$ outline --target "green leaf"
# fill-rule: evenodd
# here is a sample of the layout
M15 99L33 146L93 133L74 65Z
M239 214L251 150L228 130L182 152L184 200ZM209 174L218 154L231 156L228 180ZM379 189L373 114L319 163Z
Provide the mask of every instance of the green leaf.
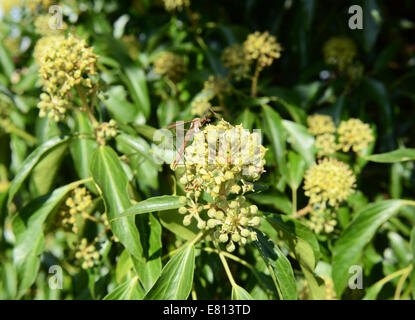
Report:
M380 109L383 114L382 121L383 128L382 133L385 134L391 133L391 129L392 109L390 104L388 91L383 83L375 79L369 78L368 77L362 80L362 87L365 92L367 97L371 98L380 108Z
M103 300L141 300L144 295L144 293L142 289L138 280L138 279L137 275L136 277L127 280L118 286L116 288L103 298Z
M126 91L123 86L114 86L109 89L105 94L105 99L102 95L100 98L108 110L111 115L118 121L122 123L143 123L145 120L141 109L138 104L133 104L127 100L127 95Z
M149 145L144 139L138 136L134 137L126 134L121 134L116 137L117 144L117 148L120 152L129 156L131 168L135 174L140 189L147 195L151 194L151 189L155 190L159 188L158 181L158 172L160 168L159 164L155 162L154 158Z
M285 158L286 148L286 143L285 141L286 137L286 133L284 128L282 124L282 120L279 114L268 105L263 105L262 107L264 111L264 123L265 133L270 141L272 146L274 155L278 164L278 168L282 175L285 176L286 168Z
M297 151L303 158L306 162L308 168L315 160L314 138L304 126L294 122L287 120L283 120L282 123L283 126L288 133L289 137L288 141L289 141L295 151Z
M117 216L114 220L129 216L133 216L139 214L166 210L177 209L184 205L179 201L180 197L178 196L157 196L144 200L133 206L128 209L121 214Z
M292 203L285 194L283 194L275 190L273 190L268 192L254 193L247 194L246 197L251 200L259 204L264 205L270 206L288 215L292 213Z
M380 29L381 21L380 9L379 8L376 0L364 0L363 13L363 19L364 23L363 34L363 45L366 52L369 52L373 47L376 42Z
M193 245L187 245L171 258L163 269L159 278L143 299L150 300L183 300L188 298L192 287L193 281L195 262L195 249Z
M146 261L144 264L139 262L133 257L131 257L135 268L137 272L140 276L140 280L146 292L151 288L159 277L162 269L161 256L162 247L161 236L162 229L160 224L156 218L151 214L147 216L141 216L137 219L140 231L140 237Z
M92 157L94 151L97 147L97 143L94 139L94 130L87 116L84 112L78 112L74 114L75 125L75 129L80 135L80 137L76 137L71 141L70 146L70 153L72 157L75 169L78 175L81 179L85 179L91 177L90 168ZM90 191L97 194L97 190L95 186L92 182L86 183L86 185ZM91 135L91 137L87 136Z
M179 214L177 210L166 210L168 211L163 211L158 214L161 223L164 227L178 236L182 239L187 240L192 240L200 230L197 227L197 223L194 218L189 226L183 226L183 215Z
M297 154L297 153L290 151L289 150L288 156L287 169L288 182L290 186L293 190L297 190L300 185L303 178L305 167L305 163L302 157Z
M2 69L10 80L15 69L15 67L12 59L10 55L3 42L2 40L0 43L0 65Z
M399 149L389 152L380 154L376 154L368 156L365 157L365 159L370 161L384 163L388 163L401 162L406 161L415 160L415 149L406 148L404 149Z
M123 281L128 273L133 267L133 263L131 258L127 250L123 250L123 251L119 257L119 258L116 265L115 274L116 281L119 283L123 282Z
M411 281L411 288L412 296L415 297L415 228L414 226L411 232L410 244L410 248L412 253L412 262Z
M67 137L56 137L49 140L44 143L34 150L26 159L15 177L12 182L9 189L9 194L7 206L10 207L11 204L15 195L18 191L27 177L35 166L40 160L52 150L57 147L68 142L70 138L66 136Z
M40 264L39 255L43 252L45 239L43 233L44 223L46 219L63 200L67 193L77 187L85 181L81 180L59 188L47 195L34 199L19 212L18 219L24 223L24 226L18 228L13 228L16 235L16 244L13 250L13 261L18 269L19 279L19 295L22 295L35 281Z
M236 285L232 287L232 292L231 299L234 300L254 300L252 296L243 288L238 285Z
M129 65L124 68L125 81L129 89L129 91L135 104L140 108L144 115L147 119L149 118L151 109L150 102L146 80L146 76L143 70L139 66L133 65Z
M259 229L266 234L276 243L281 239L285 241L290 248L294 253L299 263L313 272L320 255L318 243L313 233L308 228L298 221L287 216L274 214L272 216L268 216L267 219L262 221Z
M258 237L258 241L255 241L255 243L267 265L271 266L278 284L278 288L275 288L280 291L284 300L297 300L297 292L296 283L293 271L290 263L286 257L276 245L270 240L264 236L261 232L257 232Z
M134 221L134 217L124 217L115 221L113 220L132 205L128 196L128 180L126 175L116 154L113 149L107 146L102 146L96 150L92 158L91 169L92 176L95 182L98 186L102 194L104 201L108 218L110 222L111 229L131 255L143 262L143 249L140 240L140 236Z
M386 200L367 205L357 213L356 217L336 242L333 251L333 280L337 296L340 297L347 284L347 282L350 276L349 272L349 268L353 265L357 264L363 249L367 243L371 240L378 228L385 222L400 210L405 203L401 200Z
M31 191L33 196L43 195L50 191L56 176L59 170L65 154L67 150L68 144L66 143L57 146L51 150L41 158L37 164L33 167L30 182Z

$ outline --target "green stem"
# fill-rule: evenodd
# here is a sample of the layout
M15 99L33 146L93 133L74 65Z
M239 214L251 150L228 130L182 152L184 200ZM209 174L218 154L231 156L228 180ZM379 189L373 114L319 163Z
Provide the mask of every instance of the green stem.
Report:
M408 279L407 278L412 270L413 265L411 263L405 270L400 279L396 288L394 296L394 300L400 300L401 292L406 279Z
M297 188L292 188L292 213L294 217L297 213Z
M260 71L259 65L257 61L257 63L254 75L252 79L251 88L251 97L256 97L257 95L257 87Z
M83 106L82 110L86 113L88 117L94 126L99 124L98 123L98 122L94 116L88 103L86 97L82 88L78 85L76 85L76 89L81 100Z
M9 121L8 121L5 119L0 119L0 127L3 127L6 132L9 133L14 134L24 139L30 143L35 144L37 143L37 139L33 136L21 129L17 127Z
M228 278L232 286L232 287L236 287L237 285L230 270L229 266L227 262L224 254L221 250L219 246L215 240L214 243L214 244L218 251L219 255L219 257L223 265Z

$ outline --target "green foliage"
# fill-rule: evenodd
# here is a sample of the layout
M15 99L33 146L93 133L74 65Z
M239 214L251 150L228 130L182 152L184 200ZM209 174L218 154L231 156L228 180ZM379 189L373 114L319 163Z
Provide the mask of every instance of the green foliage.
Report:
M165 1L111 1L62 0L64 29L50 30L48 8L21 6L18 17L5 10L0 22L0 299L95 299L118 300L171 299L295 300L300 299L415 299L415 238L414 51L409 32L415 25L405 18L412 2L404 0L399 7L376 0L356 2L363 7L364 30L348 29L348 2L276 1L265 6L260 1L168 2L174 7L164 6ZM192 136L220 125L228 131L240 125L252 134L237 145L266 163L232 163L235 149L227 150L224 157L206 167L201 161L189 165L192 147L206 146ZM253 138L259 137L260 149L250 149ZM176 162L186 153L184 165ZM328 170L316 170L323 162ZM63 287L55 289L56 278Z

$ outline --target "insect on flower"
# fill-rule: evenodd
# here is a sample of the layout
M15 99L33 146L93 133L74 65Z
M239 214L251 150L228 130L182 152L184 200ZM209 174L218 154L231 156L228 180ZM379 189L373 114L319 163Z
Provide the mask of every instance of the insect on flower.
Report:
M168 126L168 129L176 129L176 139L183 138L183 141L180 146L177 150L176 154L176 158L172 165L172 169L175 170L179 162L183 159L184 151L188 142L192 139L194 133L198 132L205 124L211 122L211 114L207 114L200 118L199 117L189 121L178 121ZM215 117L220 118L210 107L209 110ZM190 123L190 127L187 129L183 129L184 125ZM184 131L187 131L185 135L184 134Z

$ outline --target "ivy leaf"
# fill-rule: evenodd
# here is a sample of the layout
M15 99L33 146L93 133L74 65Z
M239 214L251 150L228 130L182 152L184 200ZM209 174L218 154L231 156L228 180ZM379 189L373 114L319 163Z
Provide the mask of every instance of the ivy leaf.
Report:
M297 292L296 283L293 271L290 263L286 257L276 245L264 235L260 232L257 232L258 237L258 241L255 241L255 243L267 265L271 266L278 284L278 288L275 288L280 291L284 300L297 300Z
M305 162L301 156L294 152L290 151L289 150L288 157L287 167L288 175L288 182L290 186L293 190L297 190L300 185L303 178L305 167Z
M356 214L356 217L336 242L333 251L333 267L332 272L334 284L337 296L340 297L347 284L347 282L350 276L349 272L349 268L353 265L357 264L363 249L367 243L371 240L378 228L385 222L400 210L405 203L403 200L386 200L367 205Z
M192 287L193 281L195 262L195 249L193 245L188 245L183 248L175 255L171 259L164 267L159 278L143 299L150 300L186 300L190 293Z
M44 251L44 235L43 233L44 223L47 218L59 205L64 199L67 193L80 185L84 182L81 180L59 188L48 194L35 199L25 206L19 213L13 225L13 229L16 235L16 244L13 250L13 263L17 266L19 278L19 286L18 295L20 296L35 282L40 263L39 255Z
M75 128L79 135L81 135L80 137L76 137L71 141L70 146L70 153L73 160L74 166L79 178L84 179L91 177L90 169L90 165L92 160L92 156L94 151L97 147L97 143L94 139L88 138L89 134L92 138L94 135L94 130L87 116L84 112L76 112L74 116L75 124ZM93 182L86 183L86 185L90 191L96 194L97 190Z
M49 140L44 143L34 150L26 159L23 163L20 169L10 185L7 206L9 209L14 197L32 170L40 160L55 148L67 143L71 139L67 136L65 137L56 137Z
M232 292L231 299L234 300L254 300L252 296L243 288L238 285L234 285L232 288Z
M91 169L92 176L95 182L101 191L104 201L111 229L132 256L143 262L143 249L140 240L140 236L134 221L134 217L124 217L115 221L113 220L132 205L128 196L128 180L126 175L116 154L113 149L107 146L102 146L96 150L92 158Z
M118 286L116 288L103 298L103 300L141 300L144 295L144 293L142 289L138 280L138 279L137 275L136 277L127 280Z
M304 159L308 168L313 162L314 164L315 157L314 138L303 125L287 120L283 120L282 123L283 126L288 133L289 137L289 141L291 144L294 150L298 152Z
M280 240L284 240L293 252L307 280L310 290L311 295L313 299L324 299L324 281L315 274L314 270L320 255L319 245L314 235L308 228L298 221L290 217L281 215L274 215L262 221L259 229L266 234L276 243Z
M405 149L398 149L390 152L379 154L375 154L368 156L365 157L365 159L370 161L384 163L388 163L401 162L406 161L415 160L415 149L407 148L403 148Z
M128 209L113 219L116 220L125 217L132 216L145 213L160 211L166 210L177 209L184 205L179 201L180 197L178 196L157 196L144 200L133 206Z
M138 66L132 64L128 65L124 68L124 80L128 87L131 95L134 102L141 110L146 118L149 118L151 109L150 102L146 80L146 76L143 70Z
M286 164L285 160L286 146L286 133L284 128L282 124L282 120L279 114L268 105L263 105L262 107L264 111L264 123L265 133L271 143L278 167L282 175L285 176L286 172Z

